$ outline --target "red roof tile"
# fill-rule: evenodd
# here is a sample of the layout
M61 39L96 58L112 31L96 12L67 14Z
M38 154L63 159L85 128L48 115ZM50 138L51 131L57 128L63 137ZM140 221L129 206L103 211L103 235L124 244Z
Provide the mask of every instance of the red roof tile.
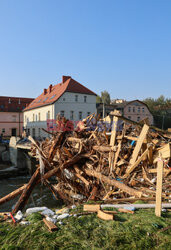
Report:
M34 99L32 98L15 97L14 97L0 96L0 112L20 112L25 109L26 106L31 103Z
M96 95L96 94L81 84L70 77L68 76L63 76L63 78L61 78L65 81L53 86L51 84L48 89L44 89L44 92L33 101L32 101L28 107L26 107L24 111L30 110L36 108L51 104L57 101L65 92L69 92L85 94L92 95Z

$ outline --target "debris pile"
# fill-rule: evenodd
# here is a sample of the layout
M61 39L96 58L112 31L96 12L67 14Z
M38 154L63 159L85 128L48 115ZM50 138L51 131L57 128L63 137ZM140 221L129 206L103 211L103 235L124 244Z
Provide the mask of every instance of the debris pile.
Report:
M35 171L28 184L24 186L5 197L0 199L0 204L20 194L22 194L12 212L13 214L24 208L32 191L37 184L41 182L47 186L52 192L56 199L61 199L67 204L81 203L91 200L107 202L131 202L137 199L148 200L155 200L156 190L157 162L160 158L164 165L163 185L162 200L171 200L171 169L170 165L171 147L171 134L145 124L133 122L121 116L115 112L113 116L111 134L105 131L99 131L98 126L92 131L89 129L91 120L95 117L92 115L82 121L81 126L73 131L64 131L55 133L51 133L51 139L47 139L40 143L30 137L32 144L32 148L31 153L39 162ZM122 129L118 129L119 120L122 120ZM55 177L56 184L52 183L50 177Z

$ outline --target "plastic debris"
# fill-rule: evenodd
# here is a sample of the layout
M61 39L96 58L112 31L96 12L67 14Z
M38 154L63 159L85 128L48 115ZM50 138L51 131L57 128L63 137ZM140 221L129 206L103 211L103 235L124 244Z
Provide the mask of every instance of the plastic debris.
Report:
M53 216L55 213L50 209L46 209L42 211L41 214L47 216L45 215L49 216Z
M31 213L41 212L48 209L47 207L35 207L33 208L29 208L26 210L26 214L33 214Z
M51 222L55 224L57 221L57 220L48 216L47 215L46 220Z
M70 216L69 215L68 213L63 213L65 214L59 215L57 219L60 220L64 219Z
M18 221L22 220L23 216L23 213L19 210L15 216L13 217Z

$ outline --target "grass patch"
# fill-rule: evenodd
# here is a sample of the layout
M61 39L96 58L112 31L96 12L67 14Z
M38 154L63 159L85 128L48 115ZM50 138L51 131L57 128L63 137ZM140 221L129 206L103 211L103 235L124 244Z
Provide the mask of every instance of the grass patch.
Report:
M171 225L171 212L163 213L163 216L159 218L154 215L154 209L147 209L143 210L141 209L136 211L134 215L128 214L124 214L118 213L115 217L115 221L105 221L101 220L94 214L78 217L70 217L63 220L64 225L60 225L57 223L59 230L55 232L51 233L47 230L38 213L29 219L32 223L31 225L27 226L16 225L16 226L6 223L0 223L0 240L1 244L0 249L4 250L11 249L75 249L118 249L171 249L171 231L170 229L164 232L160 232L160 229Z

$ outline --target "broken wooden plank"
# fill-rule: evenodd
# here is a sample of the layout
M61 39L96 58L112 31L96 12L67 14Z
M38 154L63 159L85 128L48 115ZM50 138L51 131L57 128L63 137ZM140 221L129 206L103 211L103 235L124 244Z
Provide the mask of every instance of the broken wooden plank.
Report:
M145 123L141 132L135 147L133 153L129 162L130 168L131 168L136 161L141 148L144 140L146 136L149 129L149 125L148 127Z
M113 220L114 218L114 214L110 214L103 211L102 210L98 210L97 216L101 219L106 220Z
M118 148L116 152L114 157L113 170L115 170L117 161L118 161L119 154L121 149L121 144L122 142L121 139L118 145Z
M147 169L148 173L157 173L157 168L153 169ZM171 170L169 169L163 169L163 172L166 173L170 173Z
M125 173L124 178L127 178L130 173L137 167L142 160L148 153L148 149L149 151L148 147L143 153L134 164L132 164L126 171L126 175Z
M113 119L112 129L110 141L110 146L113 148L115 145L116 136L117 128L118 121L118 117L114 116ZM113 169L114 159L114 152L109 152L109 165L110 173L111 173Z
M50 221L49 221L44 218L43 217L43 221L48 228L48 230L51 232L59 230L58 229L56 225Z
M25 188L26 188L27 184L24 184L23 186L19 188L5 196L1 198L0 199L0 205L9 201L13 199L17 196L22 193Z
M86 186L87 188L89 186L89 182L82 176L81 177L81 172L77 165L76 166L75 164L74 169L76 172L75 174L77 178L78 177Z
M93 149L100 152L110 152L112 148L111 146L99 146L95 145L94 144Z
M161 211L162 195L162 187L163 171L163 161L162 159L158 159L157 166L157 180L156 195L156 201L155 212L156 216L160 217L161 215Z
M163 159L166 159L171 157L171 145L170 147L171 144L169 143L168 143L162 147L158 149L158 153L157 154L154 158L153 163L156 163L158 161L159 153Z
M83 206L83 211L96 212L99 210L100 210L100 205L96 204L98 205L89 205L87 204Z
M113 179L111 179L108 177L94 170L86 169L85 170L86 174L90 176L93 176L102 181L112 186L114 186L131 195L133 195L140 198L142 196L142 192L129 187L126 185L125 184Z
M37 181L40 180L40 170L41 169L37 168L30 180L26 186L14 208L12 211L12 214L15 214L18 210L22 210L26 204L29 198L32 191L37 184Z
M122 213L127 213L134 214L134 211L122 208L119 208L118 211Z

